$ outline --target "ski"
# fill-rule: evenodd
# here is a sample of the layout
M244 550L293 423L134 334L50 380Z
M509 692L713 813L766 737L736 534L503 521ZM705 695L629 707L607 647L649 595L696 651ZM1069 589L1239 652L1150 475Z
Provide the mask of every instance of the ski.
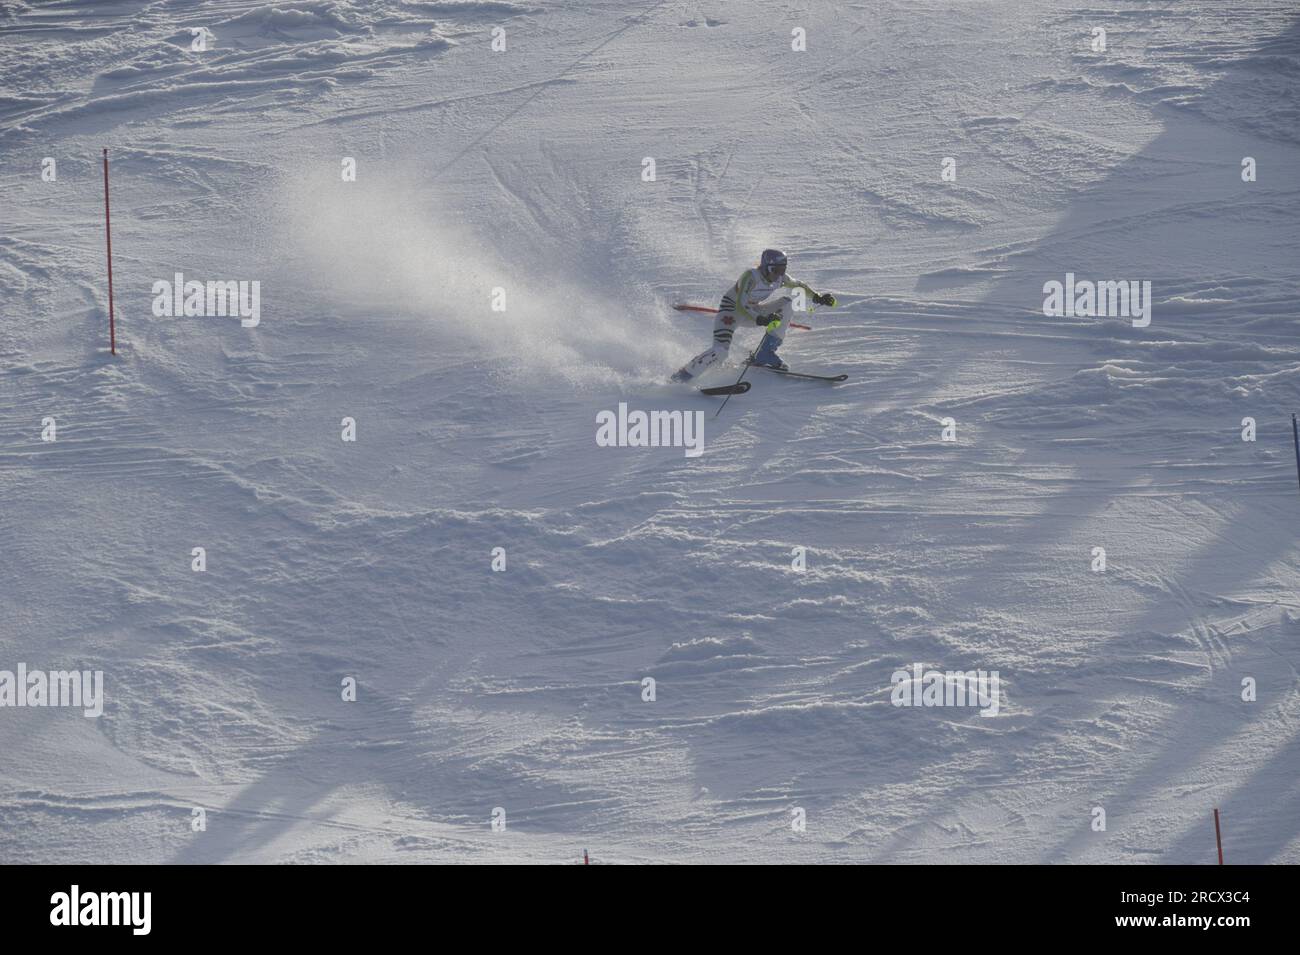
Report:
M755 366L783 376L837 383L845 381L848 377L847 373L832 376L828 375L820 375L776 369L768 366L757 365Z
M698 389L702 394L709 395L727 395L742 394L748 391L752 383L743 381L735 384L702 388Z

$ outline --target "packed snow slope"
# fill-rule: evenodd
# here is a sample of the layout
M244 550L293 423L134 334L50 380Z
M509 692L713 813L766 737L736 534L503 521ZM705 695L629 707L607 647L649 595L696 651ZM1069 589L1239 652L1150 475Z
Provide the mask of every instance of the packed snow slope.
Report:
M1294 4L1051 0L519 2L5 2L0 12L0 670L103 670L106 702L97 720L71 708L0 707L0 859L11 862L574 862L586 847L597 862L1211 863L1214 808L1221 808L1229 863L1300 862L1299 504L1289 413L1300 408L1300 29ZM838 387L750 372L753 389L725 407L664 379L709 342L709 319L670 310L676 300L711 305L767 245L787 250L793 275L840 298L789 335L782 354L796 369L849 373ZM597 446L596 415L631 408L705 412L705 451ZM892 706L892 673L912 667L999 672L1000 709ZM1044 285L1066 278L1151 282L1152 319L1044 316ZM154 284L185 279L260 282L260 319L154 315ZM110 149L117 354L108 354L101 148ZM716 381L731 381L758 332L746 329Z

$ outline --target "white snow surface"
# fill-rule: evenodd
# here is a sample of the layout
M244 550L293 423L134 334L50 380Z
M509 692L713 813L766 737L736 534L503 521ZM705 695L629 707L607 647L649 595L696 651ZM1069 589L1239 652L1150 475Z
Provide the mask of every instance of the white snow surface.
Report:
M107 698L101 719L67 708L0 708L0 858L12 862L548 862L623 862L1212 863L1217 806L1229 863L1300 862L1300 501L1289 413L1300 408L1300 12L1292 1L1147 0L506 2L70 0L0 4L0 669L102 669ZM793 275L840 297L788 336L782 355L797 369L849 373L838 387L750 372L753 389L726 406L664 380L709 341L709 319L669 309L677 300L711 305L767 245L787 250ZM705 453L596 446L596 414L618 407L706 412ZM1001 712L891 705L891 673L913 666L1000 672ZM1043 316L1044 281L1082 278L1152 281L1153 322ZM262 321L153 315L154 281L260 280ZM108 355L101 148L110 148L117 354ZM731 381L758 332L746 329L715 382Z

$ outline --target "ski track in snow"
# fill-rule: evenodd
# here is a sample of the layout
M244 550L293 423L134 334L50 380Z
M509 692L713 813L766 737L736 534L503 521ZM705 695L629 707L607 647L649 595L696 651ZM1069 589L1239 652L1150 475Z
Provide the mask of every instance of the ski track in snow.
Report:
M103 669L109 703L98 721L68 710L0 709L0 853L9 861L215 862L530 861L763 861L1195 863L1212 859L1211 808L1222 808L1231 862L1300 862L1297 494L1288 412L1300 405L1296 10L1289 3L948 4L810 5L806 55L728 5L307 0L156 2L0 6L0 291L6 330L0 342L0 667ZM787 248L793 274L840 296L782 351L796 369L848 371L839 387L752 372L753 389L726 406L661 383L708 339L708 319L667 309L674 300L711 304L763 246ZM706 454L595 447L595 414L618 405L705 411ZM1005 694L1001 713L892 707L890 674L918 662L943 670L998 669ZM1153 282L1154 321L1043 317L1041 285L1065 275ZM263 321L153 317L151 285L180 271L189 279L260 279ZM100 146L111 148L118 358L105 354ZM507 28L508 53L486 52L496 25ZM357 157L358 181L338 181L341 157ZM941 157L957 158L958 181L939 181ZM1241 182L1241 157L1258 159L1259 181ZM344 676L358 679L358 703L339 701ZM42 157L58 159L58 183L40 181ZM358 421L356 444L338 440L343 416ZM194 806L210 810L207 832L189 830ZM207 548L207 572L189 570L193 546ZM190 50L193 28L210 31L210 50ZM507 549L507 572L489 571L492 548ZM1089 49L1094 26L1108 30L1108 52ZM1241 702L1242 678L1258 680L1258 702ZM487 307L494 286L507 288L507 311ZM807 832L790 831L794 806L808 810ZM58 441L41 441L43 417L57 418ZM742 329L733 360L757 341Z

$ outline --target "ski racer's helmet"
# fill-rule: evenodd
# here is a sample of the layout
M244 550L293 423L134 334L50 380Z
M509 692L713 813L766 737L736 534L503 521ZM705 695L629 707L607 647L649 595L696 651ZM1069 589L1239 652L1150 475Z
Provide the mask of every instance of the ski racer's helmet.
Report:
M785 275L787 266L787 258L784 252L773 249L767 249L762 252L759 267L760 274L766 281L771 282Z

